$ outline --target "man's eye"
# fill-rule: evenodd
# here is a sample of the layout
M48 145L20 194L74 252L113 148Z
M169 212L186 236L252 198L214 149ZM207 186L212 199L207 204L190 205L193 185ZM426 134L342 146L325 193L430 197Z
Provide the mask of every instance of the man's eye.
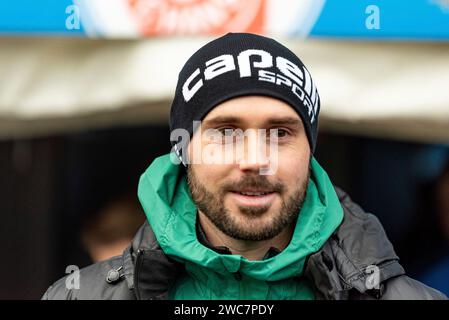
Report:
M234 133L234 129L232 128L226 127L228 128L221 128L217 129L221 134L221 135L230 137L231 135L232 137Z
M283 129L274 129L270 130L270 136L277 136L279 138L284 137L289 135L289 132L287 130Z

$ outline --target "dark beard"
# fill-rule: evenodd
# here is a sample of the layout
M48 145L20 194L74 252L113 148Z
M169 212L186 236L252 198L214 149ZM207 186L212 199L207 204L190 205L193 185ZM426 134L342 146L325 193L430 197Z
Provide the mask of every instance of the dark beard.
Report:
M235 239L251 241L259 241L271 239L278 235L287 227L295 223L298 216L306 195L310 174L310 166L308 177L295 191L292 196L285 199L282 196L282 203L280 212L275 216L270 224L259 230L254 230L254 228L244 228L235 221L229 211L224 206L224 197L227 191L245 188L258 187L275 191L282 195L285 188L280 182L273 184L269 182L266 176L255 174L247 174L241 181L220 186L218 195L208 191L204 185L198 180L190 166L187 168L187 180L193 200L197 206L220 231L229 236ZM249 219L256 219L268 211L269 207L264 207L256 208L239 206L239 210Z

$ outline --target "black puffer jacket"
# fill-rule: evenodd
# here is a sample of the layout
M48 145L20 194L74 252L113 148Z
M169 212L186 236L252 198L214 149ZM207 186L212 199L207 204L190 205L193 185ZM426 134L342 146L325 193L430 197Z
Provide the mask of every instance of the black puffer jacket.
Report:
M376 217L365 212L343 192L337 188L337 192L344 211L344 221L321 249L308 258L303 276L308 278L314 286L316 299L358 300L369 299L448 299L443 294L417 281L407 277L381 225ZM66 278L60 279L47 290L42 299L167 299L169 287L177 276L183 271L183 265L168 258L161 249L147 221L138 232L131 244L122 255L89 266L80 271L80 289L66 289ZM373 286L369 280L378 278L380 285ZM368 270L374 267L378 271L375 277Z

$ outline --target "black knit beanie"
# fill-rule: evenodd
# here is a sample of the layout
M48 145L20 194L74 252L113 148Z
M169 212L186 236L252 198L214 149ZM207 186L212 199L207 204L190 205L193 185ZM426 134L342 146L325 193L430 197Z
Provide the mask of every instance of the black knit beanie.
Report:
M282 100L291 106L299 115L302 119L312 153L314 153L317 135L318 114L320 109L320 99L314 82L301 60L290 50L273 39L253 34L243 33L229 33L206 44L191 56L184 66L180 73L170 114L170 130L181 129L187 130L191 138L195 129L192 124L194 120L201 120L217 105L232 98L248 95L259 95L271 97ZM179 158L186 164L186 155L181 152L189 141L181 141L177 140L171 142Z

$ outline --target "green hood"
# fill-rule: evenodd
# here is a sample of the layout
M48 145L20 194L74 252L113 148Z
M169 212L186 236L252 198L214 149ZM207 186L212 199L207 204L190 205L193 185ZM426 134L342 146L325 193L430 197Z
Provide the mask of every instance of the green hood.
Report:
M197 209L191 197L184 172L179 165L175 165L176 161L171 161L170 157L177 157L172 153L157 158L141 176L138 189L138 195L148 220L163 251L172 258L185 264L187 274L176 283L173 298L187 298L252 299L313 298L312 289L303 281L287 281L293 277L299 277L302 273L307 256L319 250L343 220L343 211L333 187L326 173L313 157L311 164L311 176L305 201L299 215L293 236L288 246L276 256L262 261L250 261L239 255L220 254L206 247L197 240L196 229ZM238 272L242 279L236 284L236 279L233 275Z

